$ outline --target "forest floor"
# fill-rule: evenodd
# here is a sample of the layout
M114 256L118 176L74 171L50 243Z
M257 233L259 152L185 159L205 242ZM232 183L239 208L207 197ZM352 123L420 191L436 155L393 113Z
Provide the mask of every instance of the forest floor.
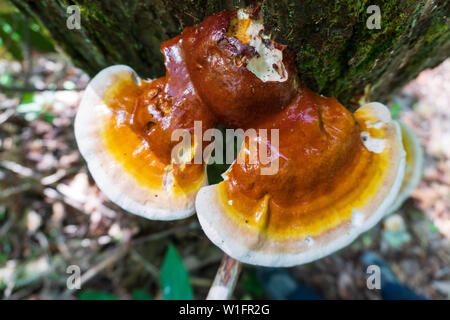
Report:
M141 291L156 299L162 296L159 281L161 265L169 244L173 244L182 258L188 271L196 300L205 298L223 253L204 236L195 217L175 222L148 221L125 212L109 201L94 183L76 147L73 130L74 115L89 78L59 54L33 54L33 64L25 64L0 58L0 84L13 85L17 83L39 89L56 87L64 90L27 93L14 91L0 92L0 299L72 299L83 298L83 293L94 292L122 299L133 299ZM432 299L450 298L450 59L434 69L422 72L419 77L407 85L391 104L394 115L410 125L417 134L426 154L424 173L419 186L398 212L388 217L345 249L318 261L288 270L297 278L328 299L380 299L379 291L366 289L367 275L359 259L363 252L376 251L383 256L401 281ZM265 298L252 267L245 266L234 295L237 299ZM70 265L79 265L82 275L82 290L69 290L66 285L68 275L65 268Z

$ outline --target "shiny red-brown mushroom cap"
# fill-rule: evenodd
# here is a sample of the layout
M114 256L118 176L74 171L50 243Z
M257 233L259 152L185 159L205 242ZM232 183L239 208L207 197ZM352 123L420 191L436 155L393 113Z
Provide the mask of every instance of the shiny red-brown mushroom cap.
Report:
M261 172L270 165L243 163L234 163L225 175L225 180L219 184L202 188L196 199L197 214L203 229L209 238L230 256L245 263L268 266L292 266L316 260L345 246L380 220L392 204L400 188L404 172L405 156L402 144L400 128L396 122L391 120L389 110L378 102L365 105L352 114L335 100L315 95L303 87L297 98L278 115L259 123L258 128L279 129L279 148L274 148L274 141L268 139L274 159L278 161L278 170L268 175ZM244 157L257 151L262 146L258 143L256 148L250 148L247 143L243 145L240 154Z
M255 119L278 111L285 107L296 95L298 83L294 56L288 49L273 42L265 35L259 6L252 7L235 11L225 11L206 18L201 25L185 29L182 35L184 39L183 47L189 52L187 59L192 80L204 101L218 116L221 122L227 125L244 127L248 125L249 119Z

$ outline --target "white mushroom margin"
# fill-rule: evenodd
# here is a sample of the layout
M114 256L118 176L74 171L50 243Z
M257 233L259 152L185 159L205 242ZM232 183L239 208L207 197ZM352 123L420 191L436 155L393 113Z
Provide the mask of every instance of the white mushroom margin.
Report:
M185 218L194 214L195 210L195 194L181 195L177 198L168 190L161 185L161 190L153 190L139 185L131 175L124 171L122 165L113 159L106 149L100 135L101 131L106 119L111 116L111 112L103 100L103 96L113 84L129 77L138 84L145 80L141 80L133 69L124 65L114 65L103 70L92 79L87 87L79 107L75 120L75 137L80 151L88 166L90 173L98 186L110 200L125 210L148 219L157 220L172 220ZM207 184L206 173L202 186Z

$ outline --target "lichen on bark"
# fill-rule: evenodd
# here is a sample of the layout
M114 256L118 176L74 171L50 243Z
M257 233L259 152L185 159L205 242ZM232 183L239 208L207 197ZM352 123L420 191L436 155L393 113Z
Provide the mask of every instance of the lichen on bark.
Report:
M267 0L262 3L266 27L277 40L287 45L297 53L297 64L300 76L307 85L320 93L337 97L343 104L370 87L372 100L386 101L393 92L424 69L435 66L446 58L450 51L450 31L449 26L450 2L443 0L390 0L324 1L306 0L284 1ZM10 0L21 10L38 17L49 30L56 41L78 65L92 75L108 65L120 63L130 65L144 77L157 77L164 73L159 47L161 42L180 33L184 27L201 22L206 16L225 9L232 9L247 5L252 1L240 0L197 0L175 1L151 0L117 0L113 1L95 0ZM66 25L68 5L78 5L81 11L81 30L67 30ZM381 30L371 30L366 27L368 16L367 9L368 5L378 5L381 11Z

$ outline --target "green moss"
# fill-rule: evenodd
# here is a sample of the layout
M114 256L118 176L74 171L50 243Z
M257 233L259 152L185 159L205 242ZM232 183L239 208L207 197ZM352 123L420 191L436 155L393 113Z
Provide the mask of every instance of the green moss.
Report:
M337 97L344 104L355 95L362 92L367 85L371 84L373 99L387 99L387 94L425 68L435 65L447 57L450 49L450 39L449 21L450 3L446 1L433 2L426 0L345 0L338 1L288 0L278 1L264 0L262 6L266 27L276 39L297 52L296 60L300 77L312 89L320 93ZM76 63L92 75L108 65L119 63L129 64L145 77L159 76L165 73L159 48L161 42L178 34L185 26L199 23L204 17L218 11L248 4L251 0L196 0L176 1L118 0L113 7L100 0L12 0L20 9L40 17L57 41ZM82 30L68 33L65 27L66 14L65 8L71 4L79 5L82 10ZM367 7L372 4L380 6L382 30L370 30L366 27Z

